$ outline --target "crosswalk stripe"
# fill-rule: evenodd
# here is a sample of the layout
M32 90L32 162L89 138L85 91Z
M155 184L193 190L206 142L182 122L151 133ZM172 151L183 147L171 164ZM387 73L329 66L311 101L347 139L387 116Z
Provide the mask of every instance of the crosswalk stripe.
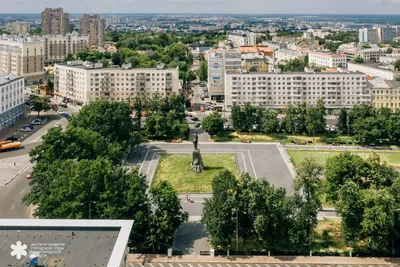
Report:
M164 267L161 263L157 263L161 266L159 267Z
M196 264L200 267L202 267L202 265L200 264Z
M169 265L170 267L174 267L170 262Z
M151 263L148 264L152 267L153 267L155 266Z
M183 267L183 265L179 263L178 265L181 267Z

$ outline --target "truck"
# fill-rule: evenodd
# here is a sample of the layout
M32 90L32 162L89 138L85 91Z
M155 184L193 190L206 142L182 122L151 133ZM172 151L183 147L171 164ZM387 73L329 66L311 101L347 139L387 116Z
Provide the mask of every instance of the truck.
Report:
M4 140L6 141L1 141L0 144L1 145L5 144L10 143L13 141L11 140Z
M21 147L22 146L21 142L10 142L12 143L8 143L0 145L0 152L5 152L7 151L16 149Z

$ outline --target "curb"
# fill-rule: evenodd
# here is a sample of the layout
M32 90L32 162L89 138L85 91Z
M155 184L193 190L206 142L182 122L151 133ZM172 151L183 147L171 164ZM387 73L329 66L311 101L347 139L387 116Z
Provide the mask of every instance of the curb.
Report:
M15 181L15 178L21 174L21 173L29 168L34 165L34 163L30 163L25 166L25 167L18 171L19 172L12 177L14 178L12 178L7 182L3 184L0 184L0 187L9 185L14 179Z

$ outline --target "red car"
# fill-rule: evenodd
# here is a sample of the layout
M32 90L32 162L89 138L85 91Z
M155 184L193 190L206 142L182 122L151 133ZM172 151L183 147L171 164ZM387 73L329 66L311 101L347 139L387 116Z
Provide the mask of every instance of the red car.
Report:
M28 173L26 176L27 179L31 179L31 173Z

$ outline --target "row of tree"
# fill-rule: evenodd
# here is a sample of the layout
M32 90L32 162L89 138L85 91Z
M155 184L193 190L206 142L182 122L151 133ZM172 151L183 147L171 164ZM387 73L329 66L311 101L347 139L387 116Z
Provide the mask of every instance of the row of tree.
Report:
M222 250L249 250L249 245L256 243L256 251L274 251L300 253L311 250L312 232L317 223L317 213L321 206L320 198L321 192L321 183L318 177L322 175L322 169L316 163L314 159L306 159L296 173L296 177L293 185L295 192L293 196L288 196L284 188L276 188L268 183L266 179L253 179L246 172L237 179L231 172L223 171L212 180L212 197L205 202L202 217L202 221L210 235L210 241L213 247ZM233 246L233 239L240 243L240 247Z
M337 125L340 133L354 135L354 140L359 143L365 145L381 143L384 144L391 144L400 145L400 112L398 111L393 112L387 107L376 108L366 105L357 105L349 110L345 109L341 109L338 115Z
M79 113L71 117L70 121L65 132L59 127L50 128L48 132L43 138L42 144L33 149L30 153L32 163L36 162L30 182L31 190L23 199L27 205L36 204L35 215L40 218L67 219L126 219L135 221L130 240L130 247L141 251L165 252L167 248L172 246L174 236L181 223L188 219L187 213L183 213L177 193L166 181L153 185L147 194L146 177L140 174L137 169L129 171L122 166L123 155L131 150L139 141L134 132L134 127L130 117L131 109L126 103L101 101L96 101L84 106Z
M400 204L400 176L398 172L380 160L379 156L375 154L367 159L364 159L358 155L347 152L328 158L326 165L325 176L327 180L326 187L327 199L332 202L342 218L342 230L347 245L352 247L357 250L371 254L389 254L392 249L400 247L400 234L398 230L400 226L400 218L399 214Z

